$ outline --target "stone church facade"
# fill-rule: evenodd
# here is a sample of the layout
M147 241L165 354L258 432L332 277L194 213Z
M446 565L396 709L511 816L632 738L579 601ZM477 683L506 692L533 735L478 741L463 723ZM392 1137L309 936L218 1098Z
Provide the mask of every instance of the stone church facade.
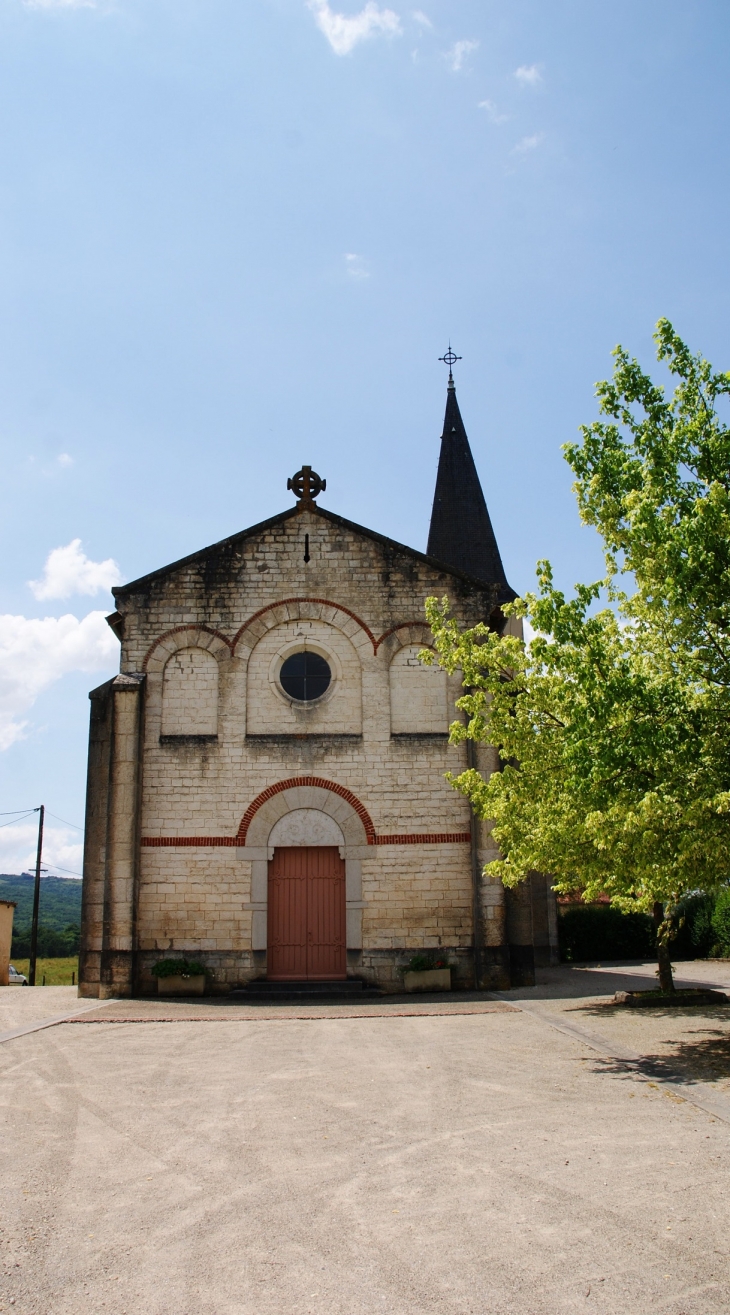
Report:
M108 620L121 642L120 675L92 692L79 993L103 997L151 993L156 987L150 968L163 956L204 961L215 992L257 980L331 980L355 976L390 991L401 989L401 967L419 950L439 950L453 963L455 987L498 987L529 980L535 963L556 958L556 918L548 883L538 876L514 894L481 873L496 852L487 826L472 817L467 801L443 779L471 763L487 774L499 766L490 746L450 746L447 735L460 689L457 678L419 662L418 653L432 641L424 616L425 597L447 595L460 622L506 625L500 605L515 595L507 583L450 377L428 550L425 555L342 518L317 503L324 484L307 466L292 480L297 503L268 521L114 590L117 610Z

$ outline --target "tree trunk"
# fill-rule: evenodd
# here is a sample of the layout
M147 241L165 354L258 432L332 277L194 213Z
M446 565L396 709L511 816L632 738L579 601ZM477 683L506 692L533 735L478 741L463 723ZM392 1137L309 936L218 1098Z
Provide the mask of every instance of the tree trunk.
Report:
M653 919L655 924L657 941L658 974L660 990L666 993L674 992L675 988L674 984L670 952L670 940L672 928L671 918L666 918L663 902L655 902L653 908Z

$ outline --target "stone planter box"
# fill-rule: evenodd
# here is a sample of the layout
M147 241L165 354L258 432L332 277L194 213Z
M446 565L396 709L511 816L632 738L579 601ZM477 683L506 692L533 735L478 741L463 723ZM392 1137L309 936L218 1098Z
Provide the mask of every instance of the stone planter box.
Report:
M205 991L206 978L204 974L193 976L172 975L157 978L158 988L158 995L165 996L180 996L203 995Z
M451 991L451 968L412 972L406 972L404 976L404 986L406 992L434 991Z

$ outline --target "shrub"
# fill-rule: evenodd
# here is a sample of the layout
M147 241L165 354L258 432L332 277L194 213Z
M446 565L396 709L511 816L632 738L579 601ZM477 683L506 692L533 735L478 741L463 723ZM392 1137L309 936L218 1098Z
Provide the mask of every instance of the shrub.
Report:
M197 961L189 961L185 959L163 959L155 964L151 970L152 974L159 978L177 975L185 977L190 977L204 975L206 971L205 967Z
M598 960L654 958L656 954L655 932L652 920L648 915L639 912L624 914L611 905L576 905L567 908L558 918L561 959L568 962L581 962Z
M720 891L716 899L711 921L714 934L717 944L715 952L725 957L730 957L730 888L725 888Z

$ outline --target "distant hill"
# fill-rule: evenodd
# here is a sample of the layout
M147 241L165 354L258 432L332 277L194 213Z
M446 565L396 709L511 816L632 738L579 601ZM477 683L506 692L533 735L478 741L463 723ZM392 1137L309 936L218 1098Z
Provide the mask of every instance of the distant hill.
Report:
M71 925L80 926L82 881L78 879L47 876L41 878L39 924L52 931L62 932ZM32 916L34 878L29 872L18 875L0 874L0 900L14 901L17 905L14 917L14 933L30 927Z

